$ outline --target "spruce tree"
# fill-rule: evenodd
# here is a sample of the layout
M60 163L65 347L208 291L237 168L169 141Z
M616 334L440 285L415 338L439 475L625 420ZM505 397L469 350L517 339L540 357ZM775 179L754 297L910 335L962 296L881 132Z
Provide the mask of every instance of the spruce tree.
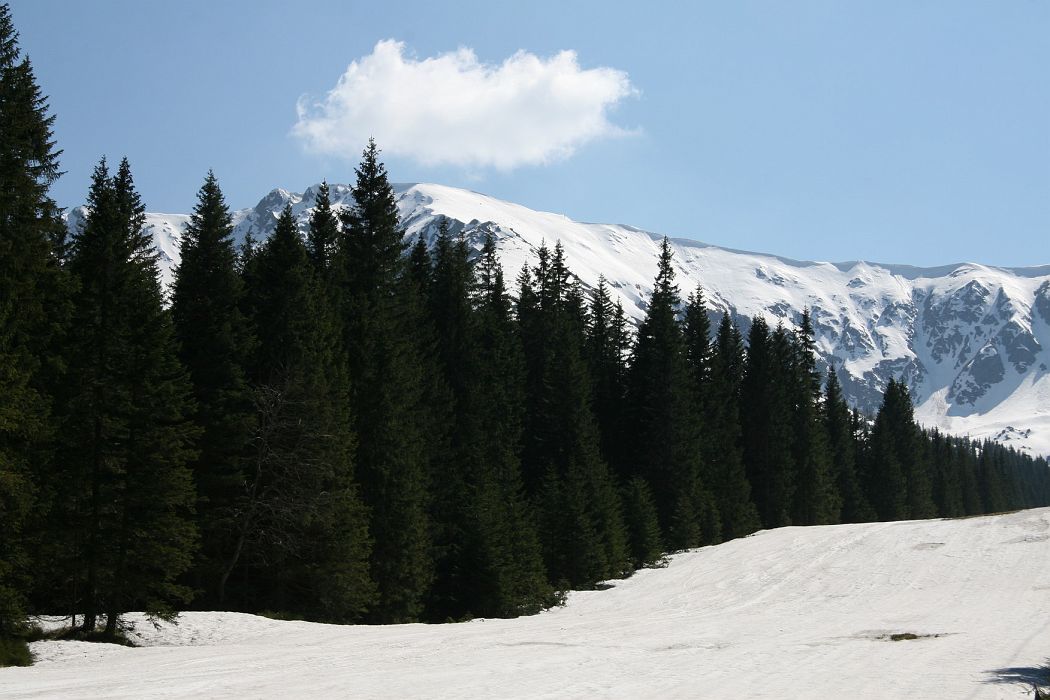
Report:
M487 597L493 577L484 575L489 523L479 519L475 509L484 491L477 472L481 466L473 453L480 432L478 422L482 417L473 408L478 397L473 382L479 362L472 306L474 280L465 243L460 237L452 238L446 220L441 220L432 267L420 236L410 258L411 274L425 295L427 320L433 331L431 354L435 356L434 371L448 390L447 424L443 428L449 439L436 458L431 460L431 513L435 566L435 578L428 602L428 615L432 620L460 619L474 613L482 599Z
M759 316L752 319L740 395L743 456L753 498L764 527L773 528L791 524L791 514L795 483L792 454L791 411L789 391L791 376L786 367L793 350L782 327L773 335L764 319Z
M875 419L870 439L868 495L880 520L894 520L932 517L935 513L927 464L922 453L919 430L914 420L911 399L906 386L901 382L891 379L884 394L883 402Z
M224 575L228 578L240 564L242 587L254 598L240 603L287 611L318 620L345 622L358 620L375 600L375 587L369 575L368 560L372 542L368 534L368 517L357 490L352 460L354 437L348 407L350 391L339 326L319 276L299 235L289 207L281 213L273 233L254 259L249 291L251 315L258 341L251 372L255 388L256 426L250 462L234 525L239 559L229 559Z
M621 303L612 301L608 285L604 277L600 277L591 297L586 339L587 360L591 370L591 381L593 389L593 406L601 437L601 453L614 473L624 478L629 470L626 458L628 447L625 441L627 426L627 358L630 341L626 320Z
M601 458L598 428L592 411L590 373L584 351L586 319L582 293L565 264L563 248L558 244L552 252L544 246L540 249L538 263L532 275L523 275L518 314L526 357L526 427L524 437L523 467L540 513L542 547L551 579L576 587L589 586L601 580L623 574L630 566L619 494L607 464Z
M996 453L994 444L989 441L984 441L981 446L980 453L977 462L977 473L983 513L999 513L1008 509L1009 505L1008 494L1000 464L999 457Z
M821 378L816 368L815 341L809 307L803 309L801 323L794 335L794 355L789 365L794 374L790 390L792 407L793 455L796 471L796 486L794 498L793 523L812 525L839 523L842 500L833 475L826 428L820 416Z
M357 437L356 465L364 499L371 510L370 529L375 542L371 557L372 576L378 586L379 598L371 619L386 622L405 622L417 619L432 579L426 481L428 461L421 357L414 336L422 312L417 288L406 275L402 237L395 198L374 140L370 142L357 169L353 208L344 213L338 253L341 283L339 292L349 364L354 419Z
M843 397L840 384L833 366L829 369L822 409L822 419L828 436L832 470L842 502L840 517L842 522L850 523L863 522L874 519L875 515L865 496L857 471L857 441L853 433L852 422L849 409Z
M224 575L237 545L237 521L248 465L249 444L255 431L253 402L245 371L253 341L241 308L243 301L243 283L237 270L230 213L214 173L209 171L198 193L198 200L180 243L181 261L175 273L172 300L172 315L182 363L190 374L196 406L194 421L202 429L196 444L198 454L192 465L197 492L197 521L203 544L192 581L203 592L199 603L206 606L223 605L225 597Z
M663 550L656 507L649 486L643 478L636 476L629 480L625 488L624 503L625 519L629 540L630 553L633 567L637 569L654 565L660 560Z
M730 539L744 536L762 528L759 516L751 496L752 490L746 474L741 447L740 396L744 350L739 332L727 313L723 313L710 359L710 373L705 392L703 449L722 520L723 538Z
M936 430L924 432L924 437L927 442L931 468L933 498L938 514L942 517L960 517L966 515L964 501L963 448L962 444L957 444L947 436Z
M474 305L476 317L474 343L477 353L477 373L471 382L473 423L477 430L472 449L478 497L475 507L481 531L486 535L483 541L484 565L478 573L488 584L480 591L477 614L510 616L535 612L551 602L551 590L547 582L534 516L524 495L519 455L524 401L523 390L523 360L492 232L487 232L481 254L477 262Z
M646 318L639 329L630 374L630 404L635 412L637 426L634 438L633 461L638 474L651 485L666 544L676 550L721 540L721 522L714 500L702 478L701 432L695 397L695 390L682 329L677 317L681 302L672 264L673 253L667 238L662 241L656 279Z
M704 390L711 377L712 351L710 322L702 288L698 287L688 298L685 308L683 330L687 357L689 361L696 387L698 401L702 412L705 401Z
M92 632L100 615L106 615L106 636L114 635L120 614L135 608L166 618L190 592L175 581L189 566L196 542L191 514L194 496L189 466L196 430L188 419L193 407L188 379L177 358L175 337L157 276L156 252L143 228L144 210L133 183L126 159L112 178L103 160L95 170L89 198L90 211L84 226L73 238L69 268L79 284L70 339L68 396L63 409L60 502L67 529L64 534L70 566L83 574L78 586L84 631Z
M977 457L976 446L971 442L959 447L957 454L959 475L961 485L963 510L965 515L976 515L983 512L977 473Z
M53 115L49 115L46 98L42 95L29 60L21 55L7 3L0 5L0 533L0 644L21 625L29 585L30 555L34 550L40 555L46 540L41 516L48 506L41 490L50 466L52 439L49 396L60 373L54 350L68 306L66 277L58 267L64 228L48 189L58 177L58 155L52 136ZM35 511L38 520L30 526L28 520Z
M339 220L332 208L330 190L327 181L322 181L316 193L314 207L310 218L307 239L307 248L310 260L316 270L321 274L321 278L327 281L333 269L333 258L336 252L336 248L339 232Z

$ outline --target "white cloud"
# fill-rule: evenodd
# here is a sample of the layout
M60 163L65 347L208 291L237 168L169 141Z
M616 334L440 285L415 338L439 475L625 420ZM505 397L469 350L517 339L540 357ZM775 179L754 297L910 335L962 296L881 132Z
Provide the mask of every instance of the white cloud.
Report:
M507 170L523 165L544 164L571 156L578 147L590 141L630 133L608 121L608 111L621 100L636 93L625 72L609 68L581 69L574 51L562 51L547 60L520 50L499 65L481 63L469 48L421 60L406 56L404 43L387 39L378 43L371 54L351 63L336 85L322 100L299 99L298 120L292 131L310 151L356 159L370 136L374 136L385 153L412 158L426 165L446 165Z

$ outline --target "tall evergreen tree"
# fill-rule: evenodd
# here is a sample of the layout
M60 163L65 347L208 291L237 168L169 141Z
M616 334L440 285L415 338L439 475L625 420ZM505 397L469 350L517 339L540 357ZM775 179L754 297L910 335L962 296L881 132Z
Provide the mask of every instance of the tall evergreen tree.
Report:
M321 280L298 233L290 208L281 213L274 232L253 261L249 292L258 342L252 369L257 417L251 460L235 521L238 553L243 551L242 587L256 599L252 603L327 621L344 622L359 619L374 601L375 587L369 575L368 559L372 544L367 532L368 518L357 491L352 462L354 439L348 405L350 392L339 326ZM240 561L230 558L224 575L228 578Z
M688 298L685 308L683 330L687 357L689 361L697 391L697 398L702 411L704 403L704 390L711 377L712 351L710 322L702 288L698 287Z
M427 449L421 359L413 335L421 313L417 287L406 276L401 229L394 195L375 142L371 140L356 171L353 208L344 214L338 254L342 281L340 292L357 434L356 466L365 502L371 509L371 532L376 542L371 555L371 572L380 595L372 616L375 621L398 622L417 620L432 578L427 507Z
M322 273L322 279L327 280L331 272L339 234L339 221L332 207L330 189L327 181L322 181L315 196L315 204L310 218L307 239L307 248L310 260L316 270Z
M163 296L157 277L156 253L144 228L144 209L135 190L126 159L112 178L103 160L95 170L89 200L90 211L83 229L74 236L69 267L79 283L69 355L69 394L63 418L61 505L72 567L83 575L80 585L83 628L91 633L100 615L106 615L106 635L114 635L120 614L131 608L165 616L190 593L174 580L188 568L196 541L191 515L194 495L188 464L196 431L187 418L193 409L188 378L178 362L170 315L162 306Z
M662 243L654 289L646 317L639 328L630 377L630 404L635 411L637 424L633 456L638 475L645 478L652 488L666 544L676 549L717 541L721 538L721 522L714 500L702 478L702 460L699 418L696 411L695 393L682 329L677 317L681 300L674 280L673 255L669 240L665 238Z
M963 489L964 479L961 473L961 462L958 450L947 437L935 430L925 436L931 465L933 498L938 514L943 517L959 517L965 515Z
M722 532L725 539L745 536L761 528L761 522L751 496L752 489L746 474L741 447L740 406L740 391L744 350L739 332L727 313L723 313L710 359L710 373L705 390L704 417L705 432L702 445L705 461L708 465L711 483L722 518Z
M800 325L795 334L793 347L794 351L789 367L794 373L791 391L794 463L796 470L796 488L794 496L793 521L797 524L830 524L839 522L842 502L832 471L826 427L820 417L821 377L816 368L815 341L809 308L804 308Z
M590 374L584 352L586 319L583 298L566 265L560 243L552 252L542 246L534 275L523 275L518 314L526 358L526 413L528 417L524 437L523 468L540 512L542 541L548 571L553 579L574 586L589 586L601 580L620 575L628 568L627 544L618 492L607 465L601 458L598 428L592 412Z
M913 408L908 390L902 382L891 379L884 394L883 401L872 428L869 449L868 495L880 520L893 520L930 517L935 514L927 466L922 454L919 431L913 416Z
M490 465L493 482L492 495L499 501L491 507L498 520L498 538L493 546L499 605L504 615L534 612L551 601L534 515L525 496L519 456L522 436L524 399L523 390L524 365L521 348L511 314L511 305L498 258L493 233L487 232L477 267L477 297L475 303L478 315L479 374L476 380L480 398L476 410L485 421L479 446L482 460Z
M39 487L48 468L52 436L48 396L59 373L55 364L54 339L69 306L64 276L57 266L62 251L57 244L65 230L48 190L58 176L58 155L52 136L53 120L28 58L22 57L7 3L0 5L0 533L0 645L21 623L26 603L30 553L41 548L31 541L33 530L41 531L40 522L29 528L27 521L32 513L43 514L47 505Z
M587 360L591 370L594 411L601 437L601 452L615 475L626 476L628 472L626 436L627 420L627 358L630 342L630 338L622 305L619 301L613 302L606 279L601 277L591 296L586 342Z
M635 476L628 481L625 487L624 501L625 519L628 534L631 562L635 569L654 565L660 560L663 552L659 522L655 503L648 483L641 477Z
M480 417L472 407L477 398L472 381L478 370L478 354L472 309L473 277L464 240L450 234L447 220L441 220L432 263L420 236L410 256L410 273L425 294L428 318L433 330L432 354L436 356L435 370L448 390L447 424L443 427L449 438L432 464L431 487L431 513L436 577L428 600L428 616L434 619L459 619L471 614L488 591L484 590L494 579L481 573L486 563L484 542L490 534L475 510L479 496L478 467L472 451L478 438Z
M1008 509L1010 503L1009 496L1004 474L1001 468L1001 459L993 443L986 441L982 443L977 463L977 471L979 488L982 504L982 513L999 513Z
M489 233L476 272L469 264L469 251L463 238L450 232L447 220L441 220L435 245L433 270L428 287L428 308L437 339L434 350L441 378L451 393L448 451L437 461L432 481L436 576L428 611L433 619L457 619L473 615L506 616L539 609L549 597L536 534L521 491L520 466L516 454L520 438L520 361L494 241ZM419 242L409 259L413 269L424 270L424 258Z
M792 349L783 328L772 334L761 316L754 318L748 336L748 347L741 388L742 442L745 465L753 491L753 498L764 526L768 528L791 524L791 513L795 486L794 463L792 456L791 409L789 393L791 377L786 364L790 360Z
M244 286L237 270L230 213L214 173L209 171L199 192L197 203L180 242L181 260L175 274L172 299L172 315L182 363L189 372L196 401L195 422L202 430L196 444L198 454L192 465L197 492L197 521L203 544L193 578L194 585L203 590L200 605L223 605L225 596L224 575L237 544L236 521L240 509L250 444L255 429L252 397L245 373L253 340L241 309Z
M833 366L829 369L822 409L822 418L828 438L832 470L842 502L839 520L849 523L862 522L874 519L875 515L867 501L857 471L857 439L853 431L850 412L841 392L841 387Z

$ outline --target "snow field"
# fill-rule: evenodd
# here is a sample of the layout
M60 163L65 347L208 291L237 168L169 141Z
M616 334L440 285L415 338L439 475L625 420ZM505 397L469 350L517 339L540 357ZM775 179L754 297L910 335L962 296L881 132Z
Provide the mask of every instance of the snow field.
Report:
M0 670L0 698L131 698L222 697L283 698L584 698L1031 698L1031 686L1022 679L1037 676L1050 655L1050 508L979 518L778 529L673 556L667 568L645 570L605 591L572 592L565 606L532 617L446 625L340 626L278 621L236 613L185 613L177 626L154 627L132 614L141 649L76 642L37 642L32 647L39 660L33 668ZM919 638L893 641L890 635L907 633Z

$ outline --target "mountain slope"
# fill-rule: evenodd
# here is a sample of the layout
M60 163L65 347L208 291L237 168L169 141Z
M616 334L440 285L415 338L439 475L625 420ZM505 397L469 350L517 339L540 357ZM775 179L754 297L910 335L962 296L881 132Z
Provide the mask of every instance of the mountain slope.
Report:
M721 248L685 238L674 240L679 285L685 294L701 284L713 314L729 311L746 332L752 316L762 314L773 323L796 324L805 306L811 309L824 368L835 366L851 403L868 412L876 409L890 377L903 378L912 390L919 420L928 426L980 438L991 437L1036 454L1050 455L1050 266L1008 269L971 264L926 268L860 262L814 263ZM603 273L633 319L642 318L655 274L659 235L628 226L579 223L560 215L540 212L465 190L430 184L397 185L398 204L408 240L420 235L432 241L441 217L449 219L453 231L463 231L477 251L486 230L494 231L508 279L524 265L533 263L538 246L562 241L571 270L589 287ZM274 189L253 208L235 212L236 236L265 237L272 229L278 212L289 203L304 230L317 186L301 194ZM149 215L149 224L168 265L176 263L178 215ZM332 200L337 209L352 202L349 186L332 185Z
M666 569L644 570L604 591L570 593L567 605L532 617L445 625L341 626L281 621L234 613L184 613L178 626L152 627L137 615L135 635L145 649L75 642L35 642L36 667L0 670L0 697L128 698L219 697L504 698L930 698L1030 698L1032 683L1050 683L1045 667L1050 626L1050 508L979 518L783 528L676 555Z

